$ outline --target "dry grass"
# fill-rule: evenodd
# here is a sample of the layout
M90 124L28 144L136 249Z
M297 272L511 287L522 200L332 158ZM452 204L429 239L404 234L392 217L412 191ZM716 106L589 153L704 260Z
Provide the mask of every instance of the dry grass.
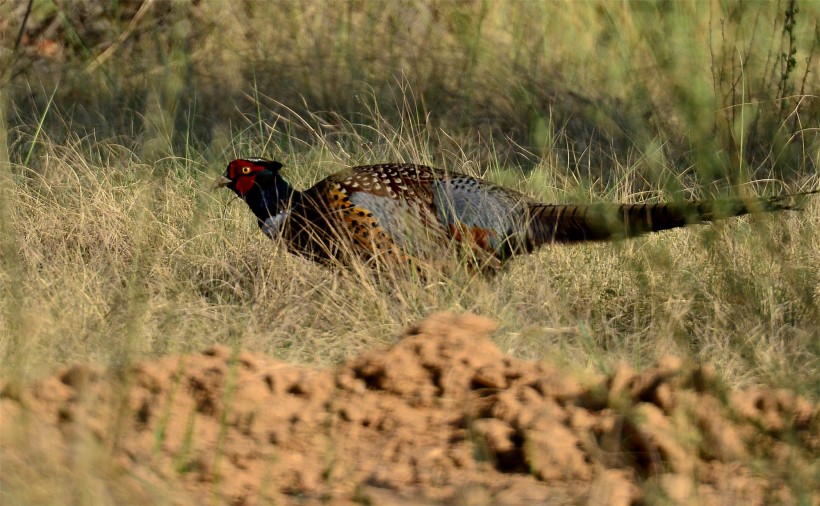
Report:
M623 359L639 366L668 351L717 362L735 383L766 381L817 389L818 268L817 203L802 212L741 220L618 244L547 248L490 279L462 273L430 280L427 287L406 279L376 281L360 271L331 272L286 254L260 236L243 204L209 188L212 178L235 156L265 155L283 160L296 186L303 188L344 165L391 160L422 162L481 175L549 201L596 200L637 201L712 194L729 184L747 194L817 186L818 133L801 125L814 119L813 96L777 101L788 87L796 88L818 64L808 35L816 6L805 5L792 32L763 29L765 22L787 23L772 6L676 4L658 9L647 5L485 3L463 4L407 2L334 8L322 4L257 4L248 9L154 5L138 24L125 24L123 11L97 13L99 23L88 29L78 21L92 6L61 12L62 64L49 63L23 50L4 54L21 74L4 87L10 167L4 170L1 346L5 377L41 375L64 363L89 360L110 363L199 348L218 341L304 362L332 362L389 341L401 327L443 307L478 312L502 321L501 343L513 354L531 357L558 356L570 363L602 370ZM787 46L799 51L794 68L787 70L777 51ZM33 27L57 13L37 4L28 23ZM755 148L770 151L757 166ZM664 119L629 123L634 115ZM682 141L697 147L681 156ZM23 3L5 8L21 16ZM612 130L613 114L624 120ZM6 39L17 32L5 24Z
M556 360L575 369L606 372L622 361L639 368L668 353L714 363L730 385L761 383L791 387L815 399L820 392L820 198L809 200L804 211L739 219L620 243L547 248L515 260L497 277L476 276L459 265L424 282L402 275L375 276L360 268L333 271L292 256L262 236L244 204L210 186L230 158L264 155L284 162L288 178L301 189L346 165L398 160L431 164L487 177L547 201L646 201L727 193L767 193L819 187L818 89L809 76L820 73L816 35L818 3L802 2L794 29L785 33L784 4L732 2L691 3L407 2L238 4L156 2L144 23L129 27L128 20L104 12L93 31L76 18L78 10L63 12L55 40L67 41L54 61L39 57L31 44L11 52L18 25L1 21L0 144L0 381L28 380L78 361L118 365L142 358L192 351L217 342L303 363L332 363L393 341L403 327L441 309L476 312L501 322L495 338L503 350L518 357ZM30 23L52 20L57 4L37 2ZM26 2L0 4L0 18L20 19ZM794 49L794 66L781 57Z
M4 295L3 370L37 376L68 362L118 363L140 357L195 350L216 342L257 350L297 362L335 362L368 348L387 345L402 327L442 308L471 311L499 320L503 327L497 338L505 350L520 357L555 359L603 371L623 360L639 367L668 352L716 362L735 384L762 381L784 385L816 378L817 307L820 266L817 202L810 202L806 211L742 219L620 243L545 248L537 254L515 260L496 277L481 277L458 267L422 283L406 275L374 277L364 269L333 271L294 257L260 234L244 204L226 191L210 189L216 168L178 157L144 165L130 150L106 141L79 139L61 144L43 138L49 152L32 168L14 167L7 217L16 250L8 259L7 284L15 288ZM336 159L320 146L299 156L279 155L296 187L304 187L349 161ZM561 180L558 168L544 164L521 181L520 187L532 194L542 193L541 180ZM444 167L470 171L473 167L462 159L444 160ZM627 188L632 167L615 167ZM350 158L391 159L389 153L367 153ZM569 200L567 193L555 191L557 200ZM387 150L403 150L398 139Z

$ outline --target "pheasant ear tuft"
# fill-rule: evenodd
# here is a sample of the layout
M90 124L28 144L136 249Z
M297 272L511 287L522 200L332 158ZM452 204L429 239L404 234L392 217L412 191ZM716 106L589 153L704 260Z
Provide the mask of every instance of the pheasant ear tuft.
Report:
M283 167L282 163L281 163L277 161L266 161L264 165L267 169L272 171L277 172Z
M266 169L274 172L278 172L283 166L280 162L276 161L259 158L251 158L247 160L253 163Z

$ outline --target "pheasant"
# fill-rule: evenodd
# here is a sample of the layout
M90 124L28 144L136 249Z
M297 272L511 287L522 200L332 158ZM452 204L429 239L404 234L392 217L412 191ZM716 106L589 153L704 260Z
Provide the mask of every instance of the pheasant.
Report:
M356 257L366 261L406 262L421 258L440 259L451 243L460 244L481 267L498 267L511 257L545 244L616 240L693 224L758 212L770 212L793 209L789 202L793 195L746 200L702 201L644 204L593 204L571 205L541 203L519 192L467 175L415 164L393 163L353 167L330 175L305 191L297 191L280 175L281 163L259 158L233 160L217 185L231 189L245 201L255 215L262 231L272 239L282 239L290 251L322 263L337 261L347 265Z

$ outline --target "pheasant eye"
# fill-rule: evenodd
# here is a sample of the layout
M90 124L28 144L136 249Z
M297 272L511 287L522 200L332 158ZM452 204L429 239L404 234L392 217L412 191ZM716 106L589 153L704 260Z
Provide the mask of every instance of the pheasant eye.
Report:
M241 172L243 175L247 175L251 173L251 167L247 166L245 166L241 168Z

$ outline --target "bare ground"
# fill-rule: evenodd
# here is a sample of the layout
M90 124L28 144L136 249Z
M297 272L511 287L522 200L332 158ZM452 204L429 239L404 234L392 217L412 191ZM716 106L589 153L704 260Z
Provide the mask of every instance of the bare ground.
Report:
M577 376L547 363L528 362L505 357L488 338L495 324L477 316L441 313L405 333L407 337L389 350L369 352L337 368L321 370L285 363L260 355L217 347L196 355L176 356L107 371L79 365L30 386L4 385L0 397L1 496L10 504L21 502L58 502L70 493L74 502L113 503L155 501L190 505L192 500L231 504L345 502L380 504L456 503L465 504L625 504L655 502L713 504L820 503L815 487L820 453L820 406L789 391L758 387L734 392L724 388L711 367L687 365L672 356L639 373L623 366L609 376Z

